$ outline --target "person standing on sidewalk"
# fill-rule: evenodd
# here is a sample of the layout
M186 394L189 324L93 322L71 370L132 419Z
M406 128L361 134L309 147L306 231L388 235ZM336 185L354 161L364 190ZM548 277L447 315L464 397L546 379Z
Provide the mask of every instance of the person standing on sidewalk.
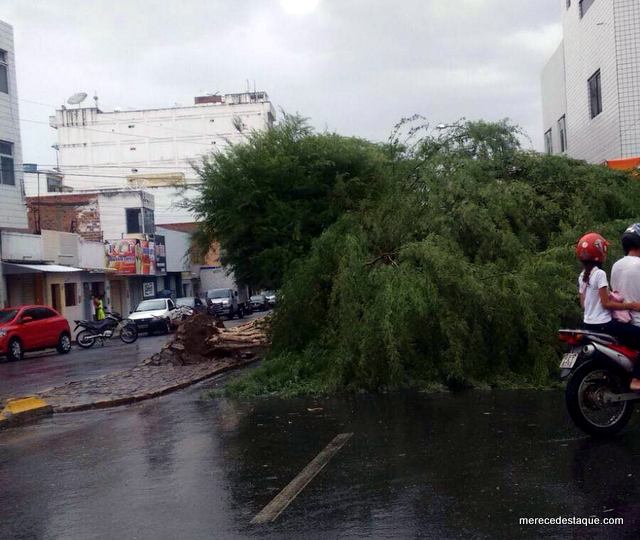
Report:
M97 296L96 311L96 320L100 321L105 319L106 316L104 308L104 304L103 300L101 296Z

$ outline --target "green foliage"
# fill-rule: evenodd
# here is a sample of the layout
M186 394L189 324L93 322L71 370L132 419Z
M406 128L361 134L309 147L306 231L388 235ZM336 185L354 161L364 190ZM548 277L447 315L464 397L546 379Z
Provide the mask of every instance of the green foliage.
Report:
M546 385L556 373L558 357L557 328L578 323L580 314L575 287L579 269L572 250L576 239L587 230L598 230L613 241L613 259L620 254L617 239L628 223L636 221L640 201L640 184L635 177L573 160L524 152L518 147L518 130L504 123L463 123L436 137L426 136L406 145L393 138L387 149L392 160L382 185L357 211L345 213L314 241L309 253L288 267L273 328L273 347L269 360L240 385L244 393L381 389L440 383L456 388L480 383Z
M315 134L302 117L286 115L276 127L264 132L250 133L243 143L232 146L229 151L206 157L198 168L203 184L199 198L191 203L191 207L201 219L201 228L197 239L205 251L214 238L219 241L223 249L223 262L232 268L238 280L258 288L279 288L284 274L291 262L307 253L312 241L344 213L359 208L360 202L372 195L383 178L382 169L384 157L379 147L361 139L349 138L329 133Z

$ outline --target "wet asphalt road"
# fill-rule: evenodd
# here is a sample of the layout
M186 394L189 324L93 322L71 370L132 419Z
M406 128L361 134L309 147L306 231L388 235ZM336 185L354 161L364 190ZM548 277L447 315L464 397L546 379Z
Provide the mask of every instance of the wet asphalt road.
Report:
M149 336L141 333L138 340L132 344L125 344L117 337L106 341L104 347L97 344L89 349L83 349L74 344L71 352L62 356L55 351L27 353L24 359L18 362L7 362L5 358L0 358L0 404L9 398L27 395L72 381L82 380L129 368L159 351L168 338L166 335ZM226 326L231 327L264 315L257 313L240 320L225 321Z
M0 431L0 538L95 539L256 538L635 538L640 524L640 433L637 418L621 436L600 442L586 437L569 425L561 391L470 392L454 395L361 395L349 398L235 401L221 398L201 400L205 386L201 386L133 406L104 411L58 415L28 426ZM352 432L354 436L272 524L251 526L250 520L338 433ZM624 526L519 526L519 517L559 517L624 517Z

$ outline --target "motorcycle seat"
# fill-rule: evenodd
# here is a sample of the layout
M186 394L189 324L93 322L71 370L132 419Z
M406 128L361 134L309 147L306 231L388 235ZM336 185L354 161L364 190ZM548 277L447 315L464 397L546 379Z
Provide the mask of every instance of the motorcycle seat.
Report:
M81 321L80 323L90 329L97 331L102 331L107 329L113 326L113 321L107 319L99 321Z

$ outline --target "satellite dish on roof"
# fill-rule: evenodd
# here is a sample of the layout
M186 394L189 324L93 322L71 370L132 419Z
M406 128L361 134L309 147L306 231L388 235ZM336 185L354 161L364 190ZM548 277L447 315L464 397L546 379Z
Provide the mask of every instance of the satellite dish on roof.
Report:
M79 92L72 95L72 96L68 98L67 103L71 105L74 105L82 103L87 97L87 93L83 92Z

